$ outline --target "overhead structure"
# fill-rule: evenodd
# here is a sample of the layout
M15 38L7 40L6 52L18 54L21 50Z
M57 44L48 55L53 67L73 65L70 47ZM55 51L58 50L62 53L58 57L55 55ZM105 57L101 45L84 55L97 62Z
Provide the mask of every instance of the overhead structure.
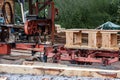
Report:
M33 0L29 0L29 12L30 16L29 14L28 19L25 24L25 28L23 29L25 29L25 33L28 35L35 34L35 35L40 33L40 29L42 33L44 33L51 34L52 42L54 42L54 37L55 25L54 21L56 13L56 8L55 8L53 0L44 0L43 2L39 2L38 0L34 3L36 4L32 4L33 2Z

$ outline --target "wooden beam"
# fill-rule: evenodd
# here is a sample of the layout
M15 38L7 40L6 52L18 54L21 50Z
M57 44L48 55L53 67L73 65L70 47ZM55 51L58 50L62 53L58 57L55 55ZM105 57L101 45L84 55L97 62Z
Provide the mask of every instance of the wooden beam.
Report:
M88 46L95 48L97 48L97 31L92 32L94 31L90 31L88 35Z
M79 32L74 34L74 43L73 44L77 45L81 45L82 43L82 35L81 31Z
M102 69L89 68L77 67L72 67L64 65L56 64L45 63L35 62L24 62L24 65L14 65L8 64L10 65L6 64L0 64L0 72L2 73L17 74L24 74L22 75L27 74L42 75L50 75L63 76L67 76L69 77L74 76L87 77L91 77L106 78L120 78L120 72L119 68L118 70L114 70L106 69L108 70Z
M118 48L117 43L117 32L101 32L102 36L102 48L112 48L115 49L113 48L117 49Z
M66 32L66 45L73 45L73 32Z

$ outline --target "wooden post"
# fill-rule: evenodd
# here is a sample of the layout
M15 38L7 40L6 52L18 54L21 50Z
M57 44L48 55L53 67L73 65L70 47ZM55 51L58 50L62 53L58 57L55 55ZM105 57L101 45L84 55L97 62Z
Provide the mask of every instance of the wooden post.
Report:
M82 41L82 34L80 30L79 32L75 33L74 33L73 37L74 35L74 42L72 42L76 45L81 45Z
M111 46L113 47L117 47L117 34L111 34Z
M72 45L73 45L73 32L66 32L66 45L69 45L67 46Z
M92 32L94 31L90 31L88 34L88 46L92 47L97 48L97 31Z
M117 48L117 32L109 32L111 31L107 32L109 31L100 32L102 33L102 48Z
M100 48L101 46L101 35L100 31L96 31L98 30L94 31L89 31L88 36L88 46L94 48Z

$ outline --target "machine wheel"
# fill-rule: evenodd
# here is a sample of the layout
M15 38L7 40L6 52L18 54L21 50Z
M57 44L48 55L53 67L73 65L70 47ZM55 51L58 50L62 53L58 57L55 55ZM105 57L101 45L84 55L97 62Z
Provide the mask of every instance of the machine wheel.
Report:
M4 16L5 22L6 24L10 24L14 23L13 16L12 8L10 3L9 2L5 2L2 8L3 18Z

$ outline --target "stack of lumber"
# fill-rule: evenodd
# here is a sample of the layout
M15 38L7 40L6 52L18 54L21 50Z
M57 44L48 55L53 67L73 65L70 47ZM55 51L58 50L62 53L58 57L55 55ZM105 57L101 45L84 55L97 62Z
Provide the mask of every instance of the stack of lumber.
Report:
M57 33L64 32L65 30L65 28L62 28L61 25L55 24L56 29Z
M86 29L69 29L65 31L66 33L66 43L65 47L70 48L86 48L101 49L108 49L119 50L119 46L118 43L119 45L118 37L120 30L102 30L88 29L90 30ZM86 38L86 42L85 40Z

